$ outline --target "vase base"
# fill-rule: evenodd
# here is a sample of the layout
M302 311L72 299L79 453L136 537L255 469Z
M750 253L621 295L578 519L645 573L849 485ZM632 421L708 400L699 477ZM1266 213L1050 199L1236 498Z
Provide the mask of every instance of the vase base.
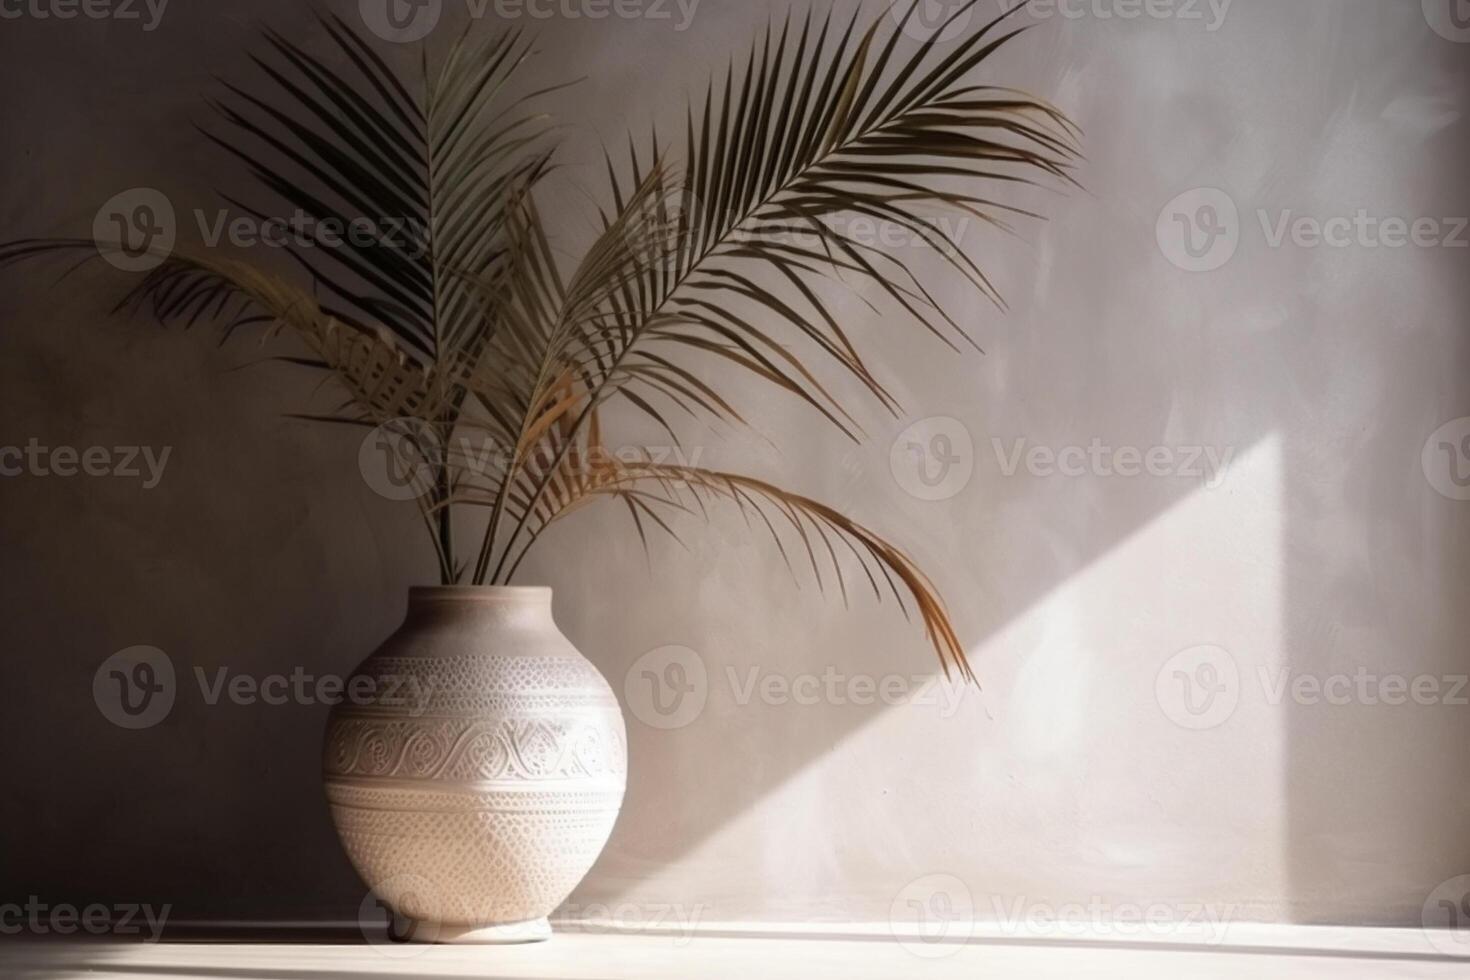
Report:
M550 939L552 932L548 919L544 918L519 922L488 925L464 925L427 922L416 922L412 933L413 941L441 944L464 945L497 945L542 942Z

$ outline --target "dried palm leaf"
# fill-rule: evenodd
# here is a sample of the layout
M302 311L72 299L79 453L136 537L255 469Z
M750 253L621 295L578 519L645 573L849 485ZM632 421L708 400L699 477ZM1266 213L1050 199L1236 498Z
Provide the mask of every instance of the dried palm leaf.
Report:
M911 41L919 1L874 19L792 16L770 29L687 109L678 146L665 146L656 129L619 164L607 157L608 201L595 239L570 270L561 269L537 203L538 187L553 167L548 118L531 108L543 91L513 95L512 80L532 49L522 32L458 39L433 69L424 55L416 85L404 79L337 17L321 21L336 57L324 59L271 30L258 64L266 94L231 85L217 107L225 126L205 136L245 163L268 200L229 204L261 219L284 204L314 228L368 221L380 234L303 242L288 251L309 280L307 286L237 260L171 254L123 300L164 322L290 334L308 354L279 359L321 370L346 396L342 411L301 416L370 427L414 419L432 435L433 492L420 501L445 582L508 582L547 528L582 506L611 496L625 504L644 543L650 525L674 534L674 520L724 500L766 530L786 558L803 554L818 583L849 595L844 569L856 562L877 594L913 604L946 672L973 677L949 617L932 585L904 553L833 508L754 477L608 456L602 442L603 411L618 403L653 420L679 446L669 409L702 421L743 424L754 378L803 402L853 440L863 431L832 377L845 378L891 414L900 407L841 320L832 283L889 305L909 323L957 351L976 342L936 301L916 254L882 249L843 223L858 218L900 229L1000 309L1004 302L974 256L931 225L928 213L948 211L1001 229L1030 212L1000 200L1012 184L1070 184L1079 134L1062 113L1038 98L976 79L994 53L1022 33L1007 12L950 44L938 43L980 0L960 4L926 41ZM0 246L0 265L68 251L93 256L123 243L32 239ZM468 506L488 512L473 562L457 559L454 515ZM504 467L486 468L453 438L478 433L506 453Z

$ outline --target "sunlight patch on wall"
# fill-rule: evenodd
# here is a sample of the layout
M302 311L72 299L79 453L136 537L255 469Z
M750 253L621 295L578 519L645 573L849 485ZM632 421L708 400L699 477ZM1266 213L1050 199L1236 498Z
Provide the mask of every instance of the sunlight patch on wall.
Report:
M801 902L784 909L771 895L827 896L821 907L833 918L881 920L898 891L922 874L956 875L970 891L977 920L1003 916L1015 896L1177 902L1203 894L1230 897L1217 916L1285 898L1285 717L1262 690L1261 669L1283 660L1282 449L1279 437L1239 449L1222 484L1192 492L1058 586L970 652L985 691L934 688L899 704L873 708L871 717L673 864L660 868L624 898L704 894L717 909L761 908L775 918L804 915ZM748 855L733 875L730 854ZM812 723L831 706L812 705Z

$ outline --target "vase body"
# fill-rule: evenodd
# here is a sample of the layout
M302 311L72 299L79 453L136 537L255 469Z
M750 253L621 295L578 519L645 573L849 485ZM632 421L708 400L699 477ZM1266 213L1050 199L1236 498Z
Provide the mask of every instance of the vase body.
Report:
M434 942L498 942L535 940L550 936L546 918L585 876L608 840L621 805L626 781L626 734L619 704L603 676L559 631L552 620L550 588L414 588L404 624L356 670L329 721L324 754L324 784L335 828L354 867L380 901L411 924L412 939Z

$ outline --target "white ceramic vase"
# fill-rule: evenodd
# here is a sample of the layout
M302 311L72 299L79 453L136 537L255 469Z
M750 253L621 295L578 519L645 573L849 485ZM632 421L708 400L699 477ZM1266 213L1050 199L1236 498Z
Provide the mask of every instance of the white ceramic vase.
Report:
M608 839L619 811L626 783L626 731L616 696L598 670L561 634L552 619L550 588L413 588L405 623L349 678L345 699L331 713L326 738L323 779L335 826L350 860L376 896L412 924L411 938L431 942L507 942L545 939L551 934L547 918L589 871Z

